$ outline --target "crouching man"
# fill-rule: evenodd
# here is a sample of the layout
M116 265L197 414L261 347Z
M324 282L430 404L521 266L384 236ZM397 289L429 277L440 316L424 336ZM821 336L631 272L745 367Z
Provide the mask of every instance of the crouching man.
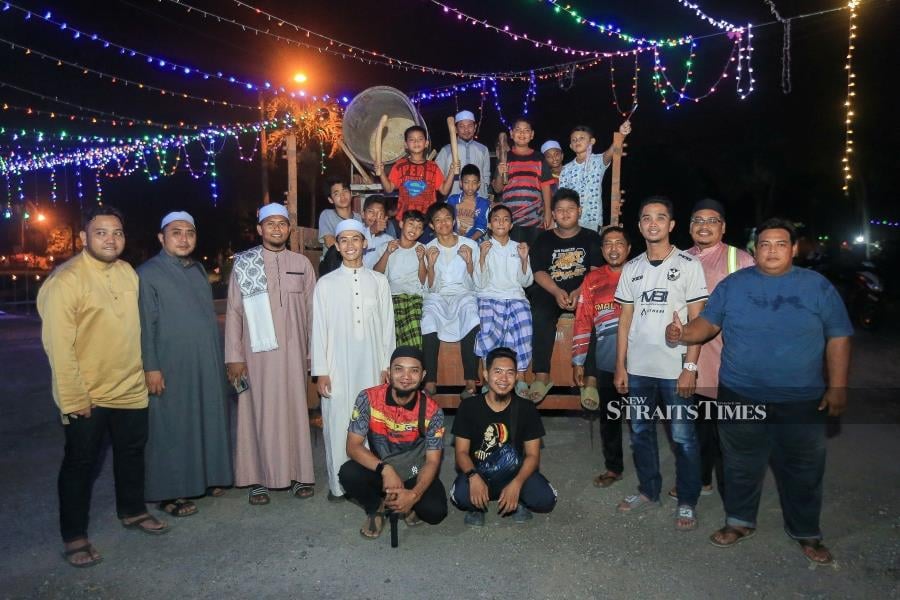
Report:
M424 521L430 524L440 523L447 516L447 499L445 490L438 477L443 446L444 416L440 407L420 389L424 375L422 351L410 346L400 346L392 353L387 383L364 390L357 397L348 430L347 453L350 459L339 470L339 480L347 495L360 503L366 511L366 520L360 532L365 538L376 539L383 529L386 509L403 515L408 526L412 526Z
M490 391L462 400L453 425L456 465L459 473L451 490L451 499L457 507L466 511L465 524L483 526L489 501L498 500L499 515L511 515L515 523L523 523L533 517L531 511L549 513L556 504L557 492L539 471L541 438L546 434L536 405L514 394L517 371L516 353L509 348L501 347L489 352L485 360L486 369L483 375Z

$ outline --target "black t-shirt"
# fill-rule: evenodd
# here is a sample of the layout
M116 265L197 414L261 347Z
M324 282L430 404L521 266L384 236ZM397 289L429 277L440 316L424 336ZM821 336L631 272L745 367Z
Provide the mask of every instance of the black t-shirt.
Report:
M581 285L587 272L604 264L601 248L601 238L597 232L583 228L572 238L560 238L553 229L541 233L530 250L530 260L533 273L543 271L548 273L556 285L567 292L571 292ZM549 298L551 296L541 287L539 291Z
M495 412L488 405L482 393L464 400L459 405L451 432L456 436L470 440L470 456L476 465L510 440L511 410L514 402L518 404L516 432L512 437L520 456L524 456L524 442L544 437L545 433L538 410L533 403L514 395L512 401L502 412Z

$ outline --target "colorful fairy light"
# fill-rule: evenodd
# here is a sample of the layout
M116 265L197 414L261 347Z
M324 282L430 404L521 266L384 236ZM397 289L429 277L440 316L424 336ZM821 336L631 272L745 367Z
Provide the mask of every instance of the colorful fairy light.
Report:
M676 38L652 39L641 36L635 36L627 33L623 33L620 28L610 24L600 23L582 16L575 8L568 4L563 4L556 0L545 0L546 4L554 6L554 12L559 13L563 11L573 18L577 24L585 26L609 37L617 37L626 42L640 45L659 46L678 46L690 43L693 38L689 35ZM433 2L436 0L429 0Z
M57 185L56 180L55 169L51 167L50 172L50 184L51 200L54 205L57 200Z
M620 105L617 92L614 61L610 60L610 76L611 88L613 100L613 104L617 112L623 117L627 117L632 109L638 104L638 90L640 67L637 53L634 58L634 70L632 80L632 94L631 105L627 111L623 109Z
M677 3L688 9L693 11L698 18L721 30L726 31L741 30L741 28L723 19L718 19L710 16L703 11L698 4L690 2L686 0L677 0Z
M96 201L99 206L102 206L103 202L103 191L100 174L100 169L95 169L94 172L95 181Z
M855 74L852 67L852 61L854 52L857 26L856 22L859 0L849 0L847 7L850 12L848 34L848 48L845 67L847 74L847 93L844 105L846 110L845 121L845 143L844 154L842 158L843 182L842 190L845 196L849 196L850 182L852 178L851 167L851 156L853 152L853 119L855 115L854 108L854 99L856 95L856 89Z

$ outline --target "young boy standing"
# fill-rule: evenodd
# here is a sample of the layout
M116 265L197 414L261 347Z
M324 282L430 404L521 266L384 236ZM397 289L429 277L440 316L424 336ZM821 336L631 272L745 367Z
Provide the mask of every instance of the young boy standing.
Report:
M512 239L532 245L542 229L552 229L551 187L554 181L550 168L540 153L529 147L535 135L533 126L528 117L519 117L514 122L510 132L513 146L506 163L499 163L492 185L496 193L502 193L502 202L512 210L513 220ZM506 184L502 181L506 174Z
M346 219L352 219L363 222L361 215L352 211L352 195L349 183L344 179L330 179L329 184L329 202L334 208L325 209L320 215L318 229L318 240L323 246L323 259L324 251L332 247L335 242L335 229L338 223Z
M443 196L447 196L452 186L454 175L459 174L459 163L451 164L449 173L445 175L434 161L427 160L426 153L428 146L427 132L423 127L415 125L406 129L404 134L405 144L408 156L400 159L393 164L389 175L384 174L384 163L374 163L375 174L379 177L386 194L392 193L395 189L399 191L397 215L397 219L402 222L405 211L414 209L426 214L431 205L437 201L437 191Z
M501 347L513 348L517 356L516 394L523 397L528 395L528 387L524 380L524 375L531 361L532 347L532 319L530 305L524 290L534 282L529 257L528 244L512 242L509 234L512 227L512 213L505 204L496 204L489 212L491 237L480 244L480 257L479 262L482 273L481 285L477 293L481 329L476 337L475 354L483 358L495 349Z
M554 181L551 187L551 194L555 193L559 187L559 180L564 156L559 142L552 140L548 140L542 144L540 150L545 160L550 167Z
M477 166L469 164L462 168L460 176L462 192L450 196L446 202L456 210L456 232L478 242L486 233L488 211L490 210L490 202L485 198L477 195L480 188L480 172Z
M424 289L426 278L425 246L417 241L423 232L426 216L417 210L408 210L403 217L400 239L390 241L384 246L374 270L385 274L390 285L394 309L397 346L411 346L422 349L421 323Z

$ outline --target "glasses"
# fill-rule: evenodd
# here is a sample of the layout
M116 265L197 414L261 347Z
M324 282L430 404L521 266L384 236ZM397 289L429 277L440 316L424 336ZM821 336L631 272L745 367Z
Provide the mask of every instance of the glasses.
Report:
M693 224L699 225L708 224L713 225L717 225L723 222L722 219L715 217L706 218L698 217L692 217L689 221Z

